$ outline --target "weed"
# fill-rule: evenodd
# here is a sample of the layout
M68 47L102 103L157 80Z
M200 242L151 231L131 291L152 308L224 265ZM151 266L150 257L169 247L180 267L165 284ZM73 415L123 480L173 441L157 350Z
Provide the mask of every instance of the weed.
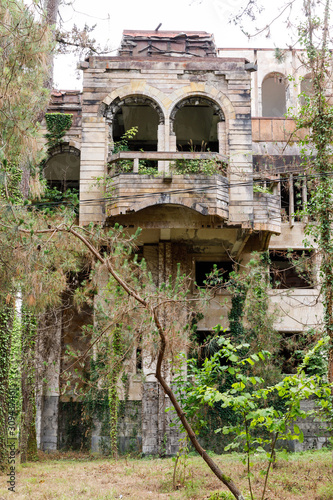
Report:
M230 492L226 492L222 491L224 492L215 492L211 494L208 500L233 500L234 498L234 497Z
M318 492L317 500L333 500L333 483L328 483L330 484L323 485L319 487Z

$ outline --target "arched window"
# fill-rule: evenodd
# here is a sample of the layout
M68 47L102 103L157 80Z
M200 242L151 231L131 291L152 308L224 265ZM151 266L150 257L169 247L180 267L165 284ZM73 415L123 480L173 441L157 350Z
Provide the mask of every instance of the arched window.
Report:
M158 125L164 123L164 116L162 110L156 102L145 96L136 95L130 96L123 99L118 98L111 103L106 109L104 115L110 125L110 133L114 142L119 141L125 132L134 127L138 127L138 132L133 138L128 141L129 148L133 151L157 151L158 147Z
M262 85L262 117L284 117L287 111L286 100L286 80L285 76L279 73L271 73L264 78Z
M46 162L44 168L44 175L47 180L49 187L56 187L59 191L64 192L68 189L74 189L79 190L80 170L80 151L77 149L64 143L54 148L50 153L49 159Z
M209 99L199 96L195 96L184 99L177 104L172 111L170 116L171 128L171 133L176 134L176 139L177 149L188 151L192 150L197 151L206 151L219 152L219 145L217 124L224 120L224 114L218 105Z

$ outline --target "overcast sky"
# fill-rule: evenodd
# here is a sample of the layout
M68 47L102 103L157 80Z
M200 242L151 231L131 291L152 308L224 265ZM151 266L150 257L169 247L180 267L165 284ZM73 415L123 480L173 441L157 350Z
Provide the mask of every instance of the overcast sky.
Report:
M90 25L97 24L93 35L102 46L107 45L114 50L113 54L116 55L116 50L120 44L122 31L126 29L147 30L153 30L162 22L161 30L179 30L206 31L214 34L217 47L281 47L290 42L288 36L292 31L284 25L278 25L272 28L270 38L262 36L249 40L232 21L233 17L247 4L249 0L80 0L74 0L73 6L62 7L61 17L65 27L69 29L74 23L81 27L86 23ZM75 70L78 60L70 56L58 56L55 65L55 88L62 89L81 89L81 81L77 79L77 74ZM268 12L262 13L256 21L247 22L247 28L252 33L261 28L278 13L278 9L283 9L285 5L285 0L261 0L265 5L269 5ZM290 16L289 10L283 14ZM295 18L295 7L293 13Z

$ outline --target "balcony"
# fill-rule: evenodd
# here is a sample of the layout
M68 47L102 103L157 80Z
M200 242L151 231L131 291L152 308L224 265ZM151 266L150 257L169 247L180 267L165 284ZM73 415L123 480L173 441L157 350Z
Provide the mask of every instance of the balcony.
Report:
M182 206L193 210L202 215L216 216L219 220L224 221L230 226L234 225L249 229L280 233L281 220L280 207L280 197L278 193L276 178L266 180L272 189L266 192L255 192L247 198L248 188L241 186L245 183L240 181L240 190L244 190L244 197L230 201L229 196L230 187L227 176L227 158L221 154L213 153L173 152L130 152L126 151L111 155L108 157L110 182L107 188L107 195L110 201L106 205L106 217L113 217L138 212L146 208L167 205ZM156 162L156 170L150 175L142 173L142 161ZM208 174L205 165L211 166L216 164L216 173L212 170ZM190 172L193 167L202 165L202 171ZM179 173L184 166L186 173Z
M226 168L227 160L225 156L215 153L175 152L126 152L110 155L108 159L110 176L112 181L108 187L108 196L112 199L107 206L107 216L115 216L138 211L151 206L167 204L184 206L204 215L211 215L227 220L229 216L229 191L228 180L226 176ZM148 161L158 162L158 169L150 175L140 173L140 161ZM180 162L185 162L189 165L196 166L197 173L191 173L179 174L180 169L175 167ZM208 176L203 166L204 173L200 172L200 165L212 165L216 164L216 172ZM126 173L121 171L124 164Z

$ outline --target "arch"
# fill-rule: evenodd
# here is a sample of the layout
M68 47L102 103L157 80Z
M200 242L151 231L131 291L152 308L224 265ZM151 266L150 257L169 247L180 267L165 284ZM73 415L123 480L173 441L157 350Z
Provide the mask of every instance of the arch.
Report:
M159 118L159 124L164 124L165 119L163 111L159 105L155 100L150 97L140 94L135 94L131 95L128 95L124 98L116 97L105 109L103 114L109 123L112 123L116 114L120 111L123 106L136 105L144 106L148 106L155 110Z
M208 215L215 215L210 213L206 203L201 203L198 201L193 201L193 199L179 198L175 197L168 193L164 193L160 195L152 197L151 199L142 201L140 204L136 205L135 212L137 213L147 208L163 206L168 205L176 206L188 209L205 216Z
M105 97L99 108L98 116L104 116L107 107L109 107L111 103L117 99L121 100L128 96L133 96L137 95L144 96L154 101L161 110L163 115L163 124L164 122L164 118L166 115L166 109L164 101L165 101L166 95L162 92L156 88L148 84L143 80L132 80L129 84L118 88Z
M80 173L80 150L69 143L61 143L50 150L46 161L43 168L43 173L50 187L56 187L59 191L64 192L68 189L79 189Z
M182 100L191 97L199 96L208 99L220 107L224 115L224 118L227 123L231 119L236 119L236 114L233 105L229 98L222 92L218 90L214 87L206 83L198 83L192 82L191 84L183 87L175 91L169 96L168 103L169 103L168 108L172 111L175 106Z
M286 89L287 91L286 77L282 73L276 72L271 72L265 76L262 82L262 117L284 117L287 111L287 102Z
M170 134L176 136L176 140L177 146L184 150L190 149L201 150L209 149L211 151L219 152L220 150L218 123L225 122L225 116L219 104L209 97L201 95L191 95L182 99L175 104L170 113Z
M170 114L170 122L174 121L176 114L179 110L188 105L198 106L199 105L206 105L212 108L219 117L220 121L225 121L225 117L223 112L220 106L215 102L211 99L205 96L199 95L190 95L192 96L185 97L174 106Z

